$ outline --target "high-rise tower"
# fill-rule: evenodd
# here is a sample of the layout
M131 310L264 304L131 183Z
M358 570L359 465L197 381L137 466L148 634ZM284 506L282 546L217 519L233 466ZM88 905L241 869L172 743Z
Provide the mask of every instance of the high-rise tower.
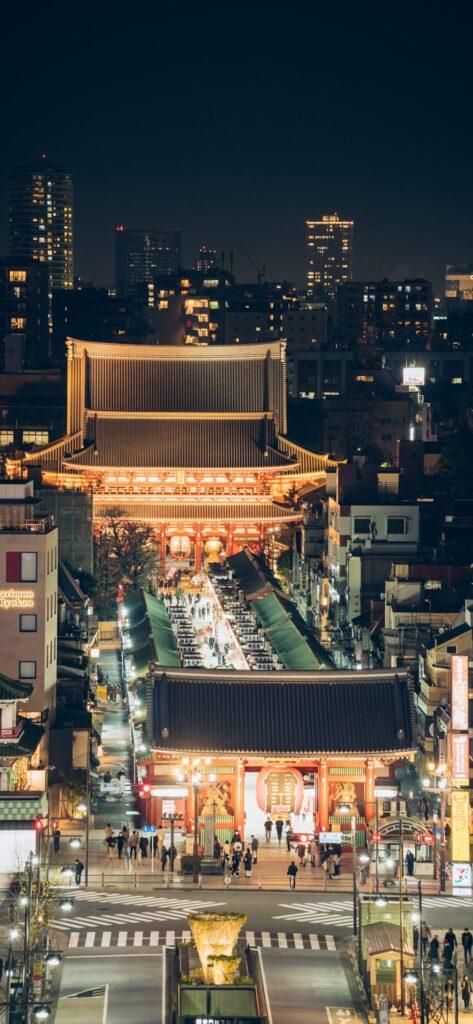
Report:
M73 288L73 180L71 174L51 162L44 155L37 164L12 168L10 180L9 247L9 255L16 260L28 259L47 264L50 288Z
M337 286L352 279L353 267L353 234L354 224L353 220L343 220L336 214L323 215L321 220L306 220L307 271L307 292L310 297L334 300Z

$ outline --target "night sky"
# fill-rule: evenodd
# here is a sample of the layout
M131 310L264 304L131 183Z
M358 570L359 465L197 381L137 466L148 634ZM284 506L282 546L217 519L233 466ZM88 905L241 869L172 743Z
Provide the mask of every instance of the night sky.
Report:
M445 263L473 260L471 81L468 70L470 41L467 6L445 10L437 21L433 5L416 4L339 6L329 15L306 5L194 5L191 15L183 5L176 14L161 4L115 5L100 3L69 6L52 4L18 4L18 14L3 15L1 144L0 149L0 253L7 251L7 171L11 164L32 161L43 151L75 174L76 273L97 284L111 284L114 276L114 227L121 223L131 227L183 227L185 259L189 266L200 243L235 252L235 271L240 279L254 280L255 272L239 248L242 242L273 278L285 277L304 284L304 218L335 211L355 219L355 277L426 275L440 288ZM77 20L64 21L72 9Z

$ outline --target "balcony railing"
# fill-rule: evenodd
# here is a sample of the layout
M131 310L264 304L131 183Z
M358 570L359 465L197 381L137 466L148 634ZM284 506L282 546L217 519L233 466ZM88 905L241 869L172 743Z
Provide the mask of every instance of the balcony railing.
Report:
M55 528L55 520L53 515L46 515L41 517L36 517L32 519L6 522L0 522L0 532L5 533L21 533L44 534L48 533Z

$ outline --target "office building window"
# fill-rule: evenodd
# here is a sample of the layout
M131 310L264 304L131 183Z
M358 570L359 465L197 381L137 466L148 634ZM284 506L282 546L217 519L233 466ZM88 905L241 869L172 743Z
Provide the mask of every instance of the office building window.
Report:
M37 632L37 614L21 614L19 618L20 620L20 632Z
M387 530L388 534L399 535L404 535L406 532L406 520L403 518L392 518L388 517L387 524Z
M6 552L6 583L21 582L37 582L37 553L33 552Z
M370 529L371 521L369 517L355 517L354 522L354 534L370 534Z
M36 679L36 661L19 661L19 679Z

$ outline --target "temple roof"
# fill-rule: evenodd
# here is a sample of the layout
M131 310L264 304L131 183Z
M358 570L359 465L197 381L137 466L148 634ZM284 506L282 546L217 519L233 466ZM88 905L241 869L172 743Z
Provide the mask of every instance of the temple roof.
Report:
M34 685L23 680L12 679L0 672L0 701L17 701L29 699L34 689Z
M118 495L116 499L124 516L130 519L168 523L208 522L215 525L221 521L245 523L276 521L276 522L297 520L302 518L302 513L286 507L269 502L261 504L229 501L227 497L219 501L217 497L212 504L193 501L188 503L166 502L146 503L145 501L131 502L127 499L127 495ZM101 505L94 498L94 515L100 519ZM103 509L109 508L111 503L110 495L105 495Z
M415 710L411 686L406 676L389 670L363 672L280 672L272 674L255 672L193 671L182 669L159 674L148 684L150 691L148 706L152 708L152 722L147 720L152 746L163 751L195 751L294 755L395 753L401 756L416 749Z
M272 420L261 417L250 419L231 418L227 419L175 418L135 418L123 415L119 418L105 418L92 416L88 419L83 450L64 457L64 466L73 468L86 466L107 469L124 467L149 469L174 468L259 468L271 466L289 466L293 464L288 456L269 446L275 443Z
M0 758L12 757L14 758L32 755L37 748L45 732L45 728L32 722L31 720L20 717L19 722L23 727L18 739L4 742L0 742Z

